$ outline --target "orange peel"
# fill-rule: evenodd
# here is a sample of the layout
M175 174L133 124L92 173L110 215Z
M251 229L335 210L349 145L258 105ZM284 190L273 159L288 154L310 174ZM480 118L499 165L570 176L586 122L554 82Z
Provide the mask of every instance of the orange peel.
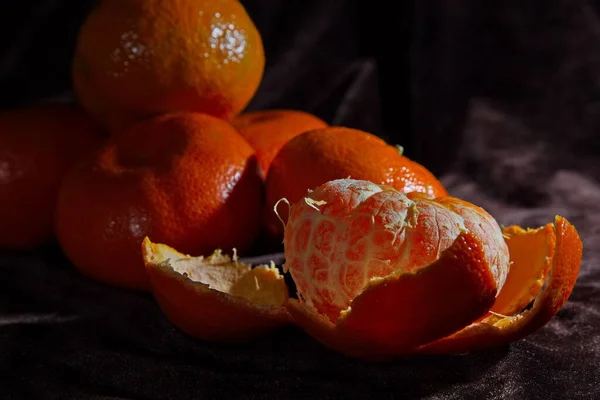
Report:
M288 288L274 264L253 267L239 261L234 252L233 259L218 250L208 257L193 257L181 253L166 245L153 243L146 237L142 244L143 261L150 279L153 293L157 302L169 320L180 329L191 336L207 340L223 342L237 342L247 340L265 333L289 321L289 315L285 307L288 299Z
M536 296L532 307L513 316L503 316L492 314L483 320L467 327L451 336L422 347L418 352L441 354L462 353L505 345L523 338L535 332L549 322L567 301L576 283L579 272L583 246L576 228L563 217L557 215L554 222L535 230L523 230L519 228L511 227L505 230L508 236L507 242L511 250L519 248L524 242L542 233L546 239L543 245L531 248L529 252L513 252L511 256L514 271L527 267L530 258L549 259L550 268L546 286Z
M537 229L524 229L518 226L510 226L502 231L512 256L511 264L506 281L491 310L498 314L511 316L523 310L538 294L544 283L551 268L555 249L556 238L553 224L549 224Z

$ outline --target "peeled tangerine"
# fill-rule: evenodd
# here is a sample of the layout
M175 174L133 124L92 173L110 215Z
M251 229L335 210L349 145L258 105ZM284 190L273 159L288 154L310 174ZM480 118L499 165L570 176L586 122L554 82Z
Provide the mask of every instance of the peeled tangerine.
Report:
M404 194L390 187L359 180L341 179L325 183L291 206L284 236L286 262L283 268L289 271L297 286L298 299L289 299L286 285L274 265L254 268L216 252L208 258L187 256L146 239L142 246L145 264L158 302L171 321L185 332L200 338L214 340L238 340L255 336L288 321L293 321L326 346L349 356L375 360L420 353L460 353L506 344L530 334L547 323L567 300L577 279L583 246L574 227L562 217L556 217L555 222L537 229L524 229L514 226L502 230L485 210L467 202L446 196L433 199L422 193Z
M431 198L417 193L405 195L392 188L365 181L342 179L328 182L309 193L305 199L292 205L284 236L286 264L297 286L299 300L289 299L288 308L295 322L325 345L349 356L376 359L419 353L459 353L505 344L530 334L548 322L567 300L577 279L581 258L582 244L574 227L562 217L556 217L555 222L535 230L512 227L502 230L491 216L479 207L452 197ZM535 298L532 309L523 310ZM549 280L543 290L543 283L549 273Z

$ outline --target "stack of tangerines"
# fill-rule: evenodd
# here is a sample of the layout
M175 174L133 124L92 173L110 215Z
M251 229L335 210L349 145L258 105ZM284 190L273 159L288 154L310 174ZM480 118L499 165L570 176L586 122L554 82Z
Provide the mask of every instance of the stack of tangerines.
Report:
M238 0L102 0L85 21L80 31L72 72L78 106L41 106L3 112L0 116L0 247L29 250L55 236L67 257L84 274L99 281L127 288L153 290L164 311L182 329L203 338L242 337L294 318L318 339L349 354L401 353L453 333L463 325L483 318L498 296L514 315L522 310L503 297L518 297L519 307L533 298L550 269L545 261L521 282L508 266L522 256L511 254L498 225L488 213L472 205L449 198L443 186L427 169L403 156L400 150L371 134L346 127L331 127L314 115L296 110L244 111L261 83L265 60L260 34ZM289 301L281 275L272 265L253 269L237 261L237 254L247 254L260 243L279 243L284 242L287 266L298 285L300 303ZM416 277L431 266L455 274L459 290L454 307L465 306L460 318L443 319L446 287L435 279ZM409 320L410 329L385 319L394 310ZM412 294L425 305L422 311L406 312ZM534 243L537 237L554 238L546 228L545 235L516 233ZM366 328L359 323L372 320L374 315L384 318ZM398 283L398 271L416 280ZM570 238L576 265L578 239ZM375 280L383 280L380 289L369 290ZM456 259L464 260L468 268L456 267ZM389 293L387 276L395 276ZM219 253L236 252L233 259ZM284 199L291 208L277 206ZM379 303L383 312L373 312ZM375 340L378 346L364 345Z
M41 107L4 112L0 124L3 180L0 243L3 247L26 248L34 246L55 234L65 254L83 273L98 280L129 288L149 289L139 245L145 236L193 254L208 255L218 248L244 255L259 243L282 243L282 228L272 208L281 197L295 202L312 188L331 179L350 176L389 184L401 190L425 190L432 194L446 193L438 181L425 169L402 156L397 149L370 134L345 128L331 128L316 116L297 110L268 110L242 113L261 83L265 61L261 37L242 5L237 0L103 0L91 13L81 28L71 73L79 107Z

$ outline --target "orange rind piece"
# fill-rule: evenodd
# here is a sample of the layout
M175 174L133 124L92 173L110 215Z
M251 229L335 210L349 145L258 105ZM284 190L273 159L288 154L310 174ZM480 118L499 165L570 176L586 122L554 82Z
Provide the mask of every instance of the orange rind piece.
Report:
M262 265L252 268L251 265L240 262L235 255L231 258L218 250L208 257L192 257L181 253L166 245L153 243L146 237L142 244L143 261L150 279L153 293L159 305L169 320L185 333L200 339L223 342L240 342L256 337L288 322L289 315L285 307L288 299L288 289L283 279L274 265Z
M524 229L518 226L512 226L504 229L503 234L511 255L511 263L506 281L491 310L497 314L511 316L521 312L535 297L541 289L551 268L555 250L556 238L553 224L548 224L538 229Z
M507 282L511 281L511 274L521 277L526 274L521 270L529 268L543 276L549 264L549 275L545 286L535 297L532 307L515 315L504 316L492 313L483 320L469 326L450 336L419 348L420 353L447 354L456 354L505 345L523 338L535 332L549 322L558 312L567 301L576 283L580 267L583 246L576 228L561 216L557 216L554 222L535 230L524 230L515 226L505 229L510 250L512 263ZM539 279L532 280L531 276L520 284L509 285L504 289L516 294L515 301L500 304L524 304L536 287L540 288ZM501 291L497 302L504 298ZM518 251L525 248L529 251Z

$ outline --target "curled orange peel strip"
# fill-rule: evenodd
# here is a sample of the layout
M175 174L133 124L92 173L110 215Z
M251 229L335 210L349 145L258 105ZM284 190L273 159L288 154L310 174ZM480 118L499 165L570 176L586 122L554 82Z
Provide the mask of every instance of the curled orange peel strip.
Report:
M537 229L524 229L515 225L504 229L503 234L511 255L511 264L506 281L491 310L495 313L502 315L511 316L518 314L536 297L545 282L552 265L556 244L556 237L553 224L549 224Z
M376 279L352 302L351 309L345 311L335 325L305 304L291 299L287 305L294 321L309 334L328 347L349 356L369 359L375 361L412 353L419 346L454 333L485 315L494 302L497 290L495 282L484 256L482 245L474 235L465 232L458 237L450 248L443 252L437 261L415 273L397 273L382 279Z
M460 331L450 336L418 348L418 353L441 354L456 354L500 346L519 340L533 333L549 322L552 318L562 307L568 299L576 282L579 272L582 254L582 243L576 229L565 218L557 216L554 223L538 229L526 231L518 228L508 228L506 231L508 238L507 242L511 251L511 257L515 268L527 268L525 262L534 257L549 258L550 270L546 286L535 298L532 308L516 315L503 317L498 315L491 315L479 322L472 324ZM548 237L543 246L539 246L528 249L533 254L516 251L523 242L528 242L532 236L540 234L540 230Z
M267 332L276 327L289 322L289 315L284 305L288 299L287 287L282 277L274 266L260 266L253 268L249 265L240 262L216 251L209 257L193 257L180 253L166 245L152 243L149 238L145 238L142 244L143 260L150 278L153 293L163 312L172 323L187 334L202 339L223 342L237 342L247 340Z

